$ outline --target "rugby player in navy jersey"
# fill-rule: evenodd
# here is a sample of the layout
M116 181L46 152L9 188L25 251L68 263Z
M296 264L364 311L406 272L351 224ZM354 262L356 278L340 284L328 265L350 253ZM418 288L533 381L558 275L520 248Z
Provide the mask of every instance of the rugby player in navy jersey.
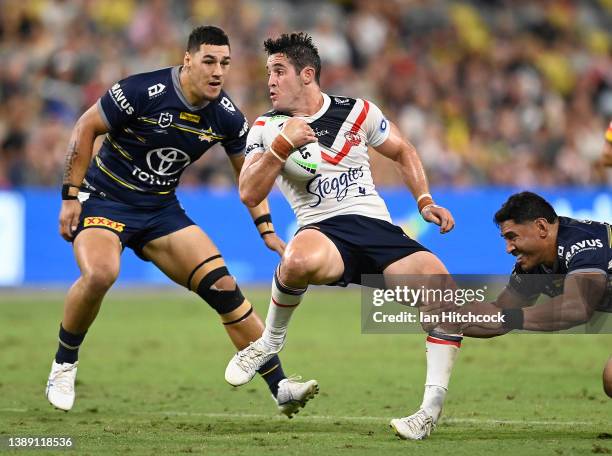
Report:
M105 294L118 276L122 249L129 246L142 259L152 262L172 280L201 296L218 313L231 340L239 350L262 336L263 324L229 272L219 251L205 233L187 216L176 198L175 191L182 171L215 144L222 143L237 176L243 164L248 122L222 88L230 63L230 49L228 37L220 28L206 26L194 29L189 37L183 65L131 76L114 84L106 94L83 114L74 127L66 159L62 191L62 205L59 219L61 235L72 244L81 275L67 293L59 335L59 345L47 383L46 396L54 406L67 411L73 407L79 347L98 312ZM279 358L275 357L258 371L267 382L281 412L290 417L317 392L318 386L314 380L303 383L285 377ZM274 232L267 201L249 209L266 246L282 255L285 245ZM95 137L104 134L105 139L98 154L91 160Z
M494 220L499 227L506 244L506 251L517 258L509 283L493 303L475 303L464 311L484 315L502 314L504 322L496 320L485 323L474 323L464 328L464 335L474 337L491 337L504 334L514 329L521 329L537 331L553 331L566 329L588 322L595 311L612 312L612 226L608 223L557 216L552 206L543 198L531 192L523 192L511 196L495 215ZM604 372L604 390L612 398L612 368L609 360ZM541 293L551 297L549 301L534 305Z
M273 110L257 119L249 133L246 160L240 178L240 196L248 206L255 207L263 201L276 181L295 212L300 229L287 248L275 273L264 335L258 341L236 354L226 368L226 381L236 386L246 383L254 376L256 368L280 351L284 345L290 319L310 284L347 285L351 283L361 284L361 274L383 274L387 287L411 273L449 278L446 268L435 255L405 234L400 227L393 225L386 205L375 189L370 170L369 146L393 160L415 199L415 203L424 220L440 226L441 234L450 231L455 224L450 212L434 203L421 162L413 146L404 139L395 125L387 120L379 108L369 100L329 95L322 92L319 85L321 66L317 49L308 34L292 33L264 42L267 53L268 84ZM423 439L429 435L441 413L453 365L461 343L461 336L450 328L437 327L426 337L427 375L423 401L418 411L410 416L392 420L391 425L400 437L406 439ZM323 158L312 180L300 181L281 173L285 161L295 148L317 140ZM266 124L278 113L294 116L285 122L281 132L272 139L266 136Z

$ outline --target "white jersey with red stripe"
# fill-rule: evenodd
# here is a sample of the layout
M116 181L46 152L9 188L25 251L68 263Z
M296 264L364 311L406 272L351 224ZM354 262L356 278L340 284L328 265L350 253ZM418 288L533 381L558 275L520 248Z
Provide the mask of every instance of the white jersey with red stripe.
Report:
M312 116L302 117L311 127L317 136L322 155L322 159L315 176L308 181L293 180L282 174L278 176L276 182L290 204L297 218L299 226L317 222L339 215L355 214L392 222L386 205L375 189L371 174L368 150L368 146L377 147L389 137L390 124L376 105L366 100L335 96L329 96L323 93L324 102L322 108ZM270 147L269 140L264 133L265 124L274 115L285 114L277 111L271 111L256 119L247 137L246 160L258 153L262 153Z

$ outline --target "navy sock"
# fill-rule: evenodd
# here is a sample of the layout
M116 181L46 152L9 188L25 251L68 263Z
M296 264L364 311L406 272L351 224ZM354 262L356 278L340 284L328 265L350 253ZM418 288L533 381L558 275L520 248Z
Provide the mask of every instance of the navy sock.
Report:
M281 362L278 356L279 355L275 355L259 369L258 372L268 385L268 386L274 397L276 397L278 392L278 385L280 381L286 378L282 368Z
M80 334L73 334L64 329L62 325L60 324L58 349L55 356L55 360L58 364L67 363L75 363L78 359L78 354L79 348L85 337L86 333Z

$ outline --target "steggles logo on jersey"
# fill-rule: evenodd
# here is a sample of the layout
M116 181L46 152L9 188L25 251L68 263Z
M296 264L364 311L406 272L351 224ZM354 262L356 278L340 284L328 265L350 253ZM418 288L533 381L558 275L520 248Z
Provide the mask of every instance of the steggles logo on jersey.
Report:
M316 207L321 203L323 199L330 198L334 198L339 202L346 198L351 187L356 186L358 179L364 176L363 167L361 166L358 168L352 168L342 173L338 177L328 178L323 178L321 174L316 175L313 179L308 182L306 189L308 193L318 198L314 203L309 206L312 208Z
M352 146L358 146L361 142L362 140L359 134L351 131L347 131L344 135L345 138L348 143Z
M162 112L159 117L158 121L158 125L162 128L167 128L172 124L173 116L173 115L167 112Z
M351 101L348 98L334 97L334 101L339 104L347 104Z
M170 176L179 173L184 168L189 165L191 161L189 156L184 151L169 147L151 150L147 153L146 160L149 167L155 174L162 176Z

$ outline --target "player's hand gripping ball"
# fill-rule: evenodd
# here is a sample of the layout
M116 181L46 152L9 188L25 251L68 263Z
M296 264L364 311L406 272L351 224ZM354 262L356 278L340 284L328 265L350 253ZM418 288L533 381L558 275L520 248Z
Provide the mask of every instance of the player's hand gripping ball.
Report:
M313 178L316 174L321 162L321 151L318 142L312 142L304 145L294 150L287 159L281 172L282 175L290 179L300 181L307 181ZM282 115L276 115L268 120L264 128L264 141L267 147L268 147L280 132L284 123L290 117Z

